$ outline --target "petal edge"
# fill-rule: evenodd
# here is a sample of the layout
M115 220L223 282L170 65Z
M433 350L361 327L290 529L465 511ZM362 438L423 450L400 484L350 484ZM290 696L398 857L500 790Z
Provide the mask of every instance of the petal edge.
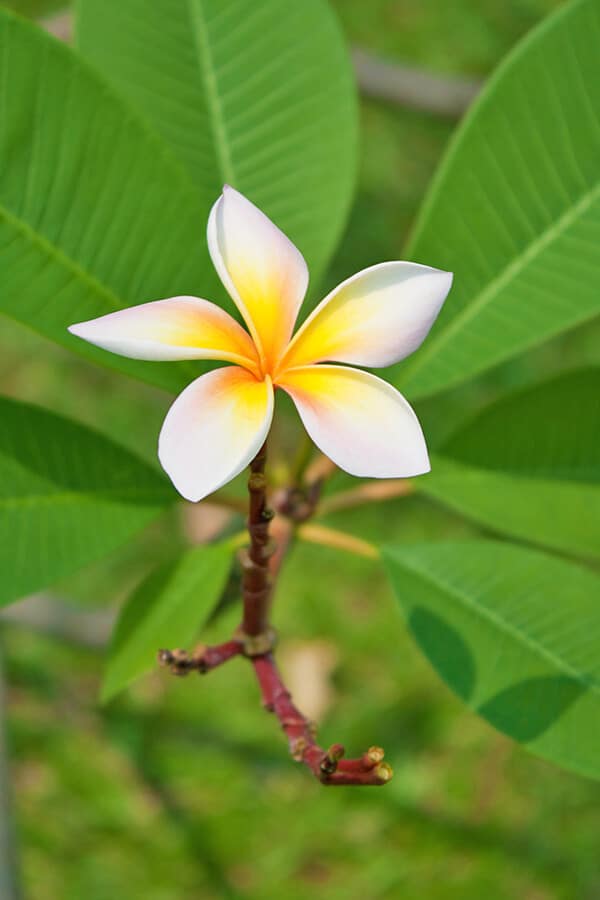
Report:
M215 370L199 377L182 392L168 411L160 433L158 454L161 464L182 496L193 502L199 501L231 480L247 466L258 452L266 439L272 421L274 401L273 390L270 378L260 381L246 370L235 366Z
M357 273L340 284L320 303L295 335L281 363L281 368L308 365L328 360L370 367L383 367L399 361L414 352L426 337L451 287L453 274L412 262L393 261L372 266Z
M203 299L189 296L179 296L162 300L153 301L113 312L95 319L69 326L69 332L97 346L114 353L136 359L151 360L177 360L210 359L230 361L257 370L256 351L249 335L231 316L215 304Z
M308 286L308 270L302 254L280 229L256 206L234 188L225 184L222 194L212 207L207 226L207 238L210 254L218 274L241 313L268 366L272 366L282 354L291 336L300 306Z
M369 373L343 366L319 365L287 370L276 383L291 396L309 435L319 449L343 470L356 477L391 478L411 477L426 473L430 468L427 450L421 427L412 408L401 394L386 382Z

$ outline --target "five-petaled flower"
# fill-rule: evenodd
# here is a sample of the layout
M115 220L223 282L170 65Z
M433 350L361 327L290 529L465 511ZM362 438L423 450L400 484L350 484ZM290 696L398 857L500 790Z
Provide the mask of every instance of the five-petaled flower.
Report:
M347 363L367 367L383 367L405 358L423 342L451 287L452 274L412 262L394 261L368 267L340 284L320 303L292 338L295 322L308 285L308 268L299 250L257 207L228 185L212 208L208 223L208 245L215 268L245 322L248 331L217 305L196 297L180 296L139 305L70 327L72 333L104 349L132 358L148 360L221 360L233 364L197 377L176 399L167 415L159 437L159 459L180 494L196 502L231 480L249 464L267 438L273 415L275 387L289 393L313 442L338 466L353 475L383 478L415 476L430 470L427 449L417 417L404 397L388 383L359 369L329 363Z

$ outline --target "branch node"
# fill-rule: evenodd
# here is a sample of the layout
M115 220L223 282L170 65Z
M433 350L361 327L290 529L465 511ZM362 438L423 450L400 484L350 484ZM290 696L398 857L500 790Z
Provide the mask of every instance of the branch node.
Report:
M277 549L276 541L271 538L268 538L265 543L261 546L260 551L260 555L262 559L262 563L266 564L271 557L273 556Z
M267 481L265 474L262 472L252 472L249 477L248 482L248 487L249 491L257 493L266 491Z
M303 762L305 752L309 745L307 740L302 736L294 739L290 742L290 754L293 760L297 762Z
M234 632L234 639L240 642L242 646L244 655L251 658L265 655L271 652L277 644L277 633L274 628L270 627L265 631L255 635L249 635L240 627Z
M331 774L337 770L338 763L344 755L345 751L344 746L338 743L332 745L326 752L321 760L319 768L322 773L326 775Z
M248 548L243 548L239 551L238 556L240 564L244 572L256 572L257 576L266 577L263 571L264 565L275 552L277 548L276 542L270 539L254 551L260 553L263 564L257 563L252 557Z

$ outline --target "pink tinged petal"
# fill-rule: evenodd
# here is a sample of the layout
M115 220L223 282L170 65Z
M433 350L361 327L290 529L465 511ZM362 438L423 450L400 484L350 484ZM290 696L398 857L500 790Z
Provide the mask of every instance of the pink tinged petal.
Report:
M288 343L308 284L308 270L304 259L298 249L272 221L240 193L226 185L222 195L215 203L210 214L207 234L209 250L216 269L224 285L238 307L269 368L280 357Z
M397 261L384 263L365 269L340 284L320 303L298 332L283 360L281 367L291 367L329 360L373 367L387 366L406 357L420 346L432 326L451 287L453 274L414 263Z
M191 501L198 501L216 490L239 474L252 460L266 439L273 416L273 389L269 376L263 381L257 380L249 371L235 366L215 370L196 379L177 398L167 414L160 434L158 455L162 465L181 495Z
M95 345L117 354L137 359L152 360L216 359L234 362L255 370L257 366L256 350L250 336L230 315L211 302L195 297L182 296L152 302L128 308L85 322L70 326L69 331Z
M308 433L319 449L341 468L352 475L377 478L415 476L429 471L430 467L424 437L416 415L404 397L390 385L373 375L354 369L338 366L318 365L288 370L280 376L277 383L292 397Z

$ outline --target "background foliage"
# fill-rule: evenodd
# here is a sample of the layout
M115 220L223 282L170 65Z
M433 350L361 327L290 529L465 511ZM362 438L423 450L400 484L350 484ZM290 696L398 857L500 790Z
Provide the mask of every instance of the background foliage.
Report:
M276 608L284 666L301 703L316 708L325 742L343 735L354 750L369 736L386 746L397 775L384 792L325 792L290 765L273 723L258 711L254 686L234 664L199 683L146 678L101 711L95 705L104 664L99 654L2 624L10 731L26 889L32 898L179 897L393 897L594 898L600 893L598 786L533 757L476 717L449 693L404 631L383 573L373 564L300 544L285 571ZM513 74L453 147L409 246L425 262L463 261L457 305L484 311L491 284L519 272L490 327L482 328L475 314L441 319L433 361L408 363L397 377L416 405L436 454L434 473L418 482L418 494L377 507L330 515L326 523L393 547L386 556L408 625L418 644L454 691L499 729L581 772L597 772L598 725L593 622L598 577L588 564L598 549L598 324L593 322L542 344L566 319L560 301L565 269L550 270L532 254L554 219L569 222L563 240L594 245L595 168L586 172L569 142L575 128L595 145L598 123L573 101L589 78L597 4L586 2L561 40L577 48L576 61L557 82L537 57ZM155 389L92 366L21 327L32 323L42 335L60 339L72 305L142 300L150 283L171 293L179 277L205 286L210 276L203 247L190 223L211 198L184 132L175 136L156 73L143 67L185 31L177 3L153 6L142 47L126 45L134 33L93 0L84 0L77 41L114 84L108 90L86 66L78 68L70 122L84 134L94 111L100 143L118 130L114 165L128 165L144 212L100 205L86 232L63 227L73 201L88 204L103 183L76 158L77 134L63 134L57 175L43 140L32 148L35 178L19 197L19 159L4 157L2 180L10 189L11 212L39 237L24 244L7 231L4 263L15 274L3 294L2 346L2 392L83 421L155 466L153 440L169 398ZM362 100L359 187L344 240L325 276L325 287L375 260L399 257L454 123ZM515 41L557 4L551 0L517 0L509 4L335 0L347 39L378 52L444 72L486 76ZM187 623L205 610L186 611L196 551L182 552L192 538L215 528L214 511L181 515L161 477L144 468L148 495L141 517L168 510L130 546L77 573L52 572L22 588L30 591L61 577L51 591L84 608L118 608L129 595L134 613L144 590L152 599L145 627L155 628L165 587L176 590ZM349 118L325 125L329 163L342 167L340 195L317 213L324 240L276 204L303 171L299 164L273 191L252 172L238 172L319 266L339 234L352 179L353 144L339 142ZM44 493L68 490L89 516L113 516L125 530L132 515L120 483L110 497L82 495L76 461L63 457L69 438L40 472L39 449L20 461L3 446L3 484L14 483L15 466L28 486L33 465ZM40 52L35 33L4 26L3 52L19 65L20 128L57 126L34 102L42 87L74 63L62 47ZM522 103L537 166L517 189L532 200L520 218L510 189L485 196L491 169L516 166L505 115ZM124 613L105 693L149 665L146 649L119 656L128 628ZM104 364L135 367L145 381L171 388L191 374L175 366L152 367L104 356ZM193 93L202 77L194 47L185 47L176 76ZM243 134L244 103L234 90L224 110L231 118L231 159ZM279 146L269 129L277 110L270 108L252 130L268 161ZM574 276L588 317L597 303L589 261ZM12 496L8 534L23 534L32 505ZM485 531L566 554L561 561L521 547L480 540ZM284 456L300 432L284 405L277 436ZM486 611L503 612L523 633L500 638ZM224 68L237 33L217 24L214 32ZM468 190L454 160L462 144L464 167L486 161ZM304 143L314 122L303 108L288 126ZM521 85L541 78L547 105L531 104ZM137 268L114 264L124 240L144 263ZM433 396L463 364L461 378L480 376L440 396ZM476 245L456 219L458 198L479 238ZM310 216L316 214L323 181L305 191ZM89 441L94 466L117 451ZM215 595L226 576L218 550L213 565ZM128 95L142 109L117 128ZM222 635L236 619L233 609L206 634ZM571 128L558 129L557 101L574 117ZM311 66L300 66L298 92L311 90ZM295 39L319 4L310 3L292 30ZM24 14L45 14L50 5L14 3ZM161 186L165 170L180 192L167 199ZM536 194L555 197L556 210L536 207ZM516 576L510 595L496 581L506 571ZM541 288L557 294L549 309L537 300ZM114 58L102 54L109 36L120 41ZM241 63L252 68L256 43L250 41ZM533 316L525 323L514 314L525 300ZM180 256L153 252L170 239ZM261 37L267 29L251 19L247 26ZM61 252L41 257L49 239ZM494 348L481 343L481 333L494 335ZM542 135L551 156L536 152ZM43 305L52 290L61 304ZM319 675L307 689L306 669ZM514 262L524 254L531 272ZM537 452L527 443L534 426ZM56 113L67 109L57 94Z

